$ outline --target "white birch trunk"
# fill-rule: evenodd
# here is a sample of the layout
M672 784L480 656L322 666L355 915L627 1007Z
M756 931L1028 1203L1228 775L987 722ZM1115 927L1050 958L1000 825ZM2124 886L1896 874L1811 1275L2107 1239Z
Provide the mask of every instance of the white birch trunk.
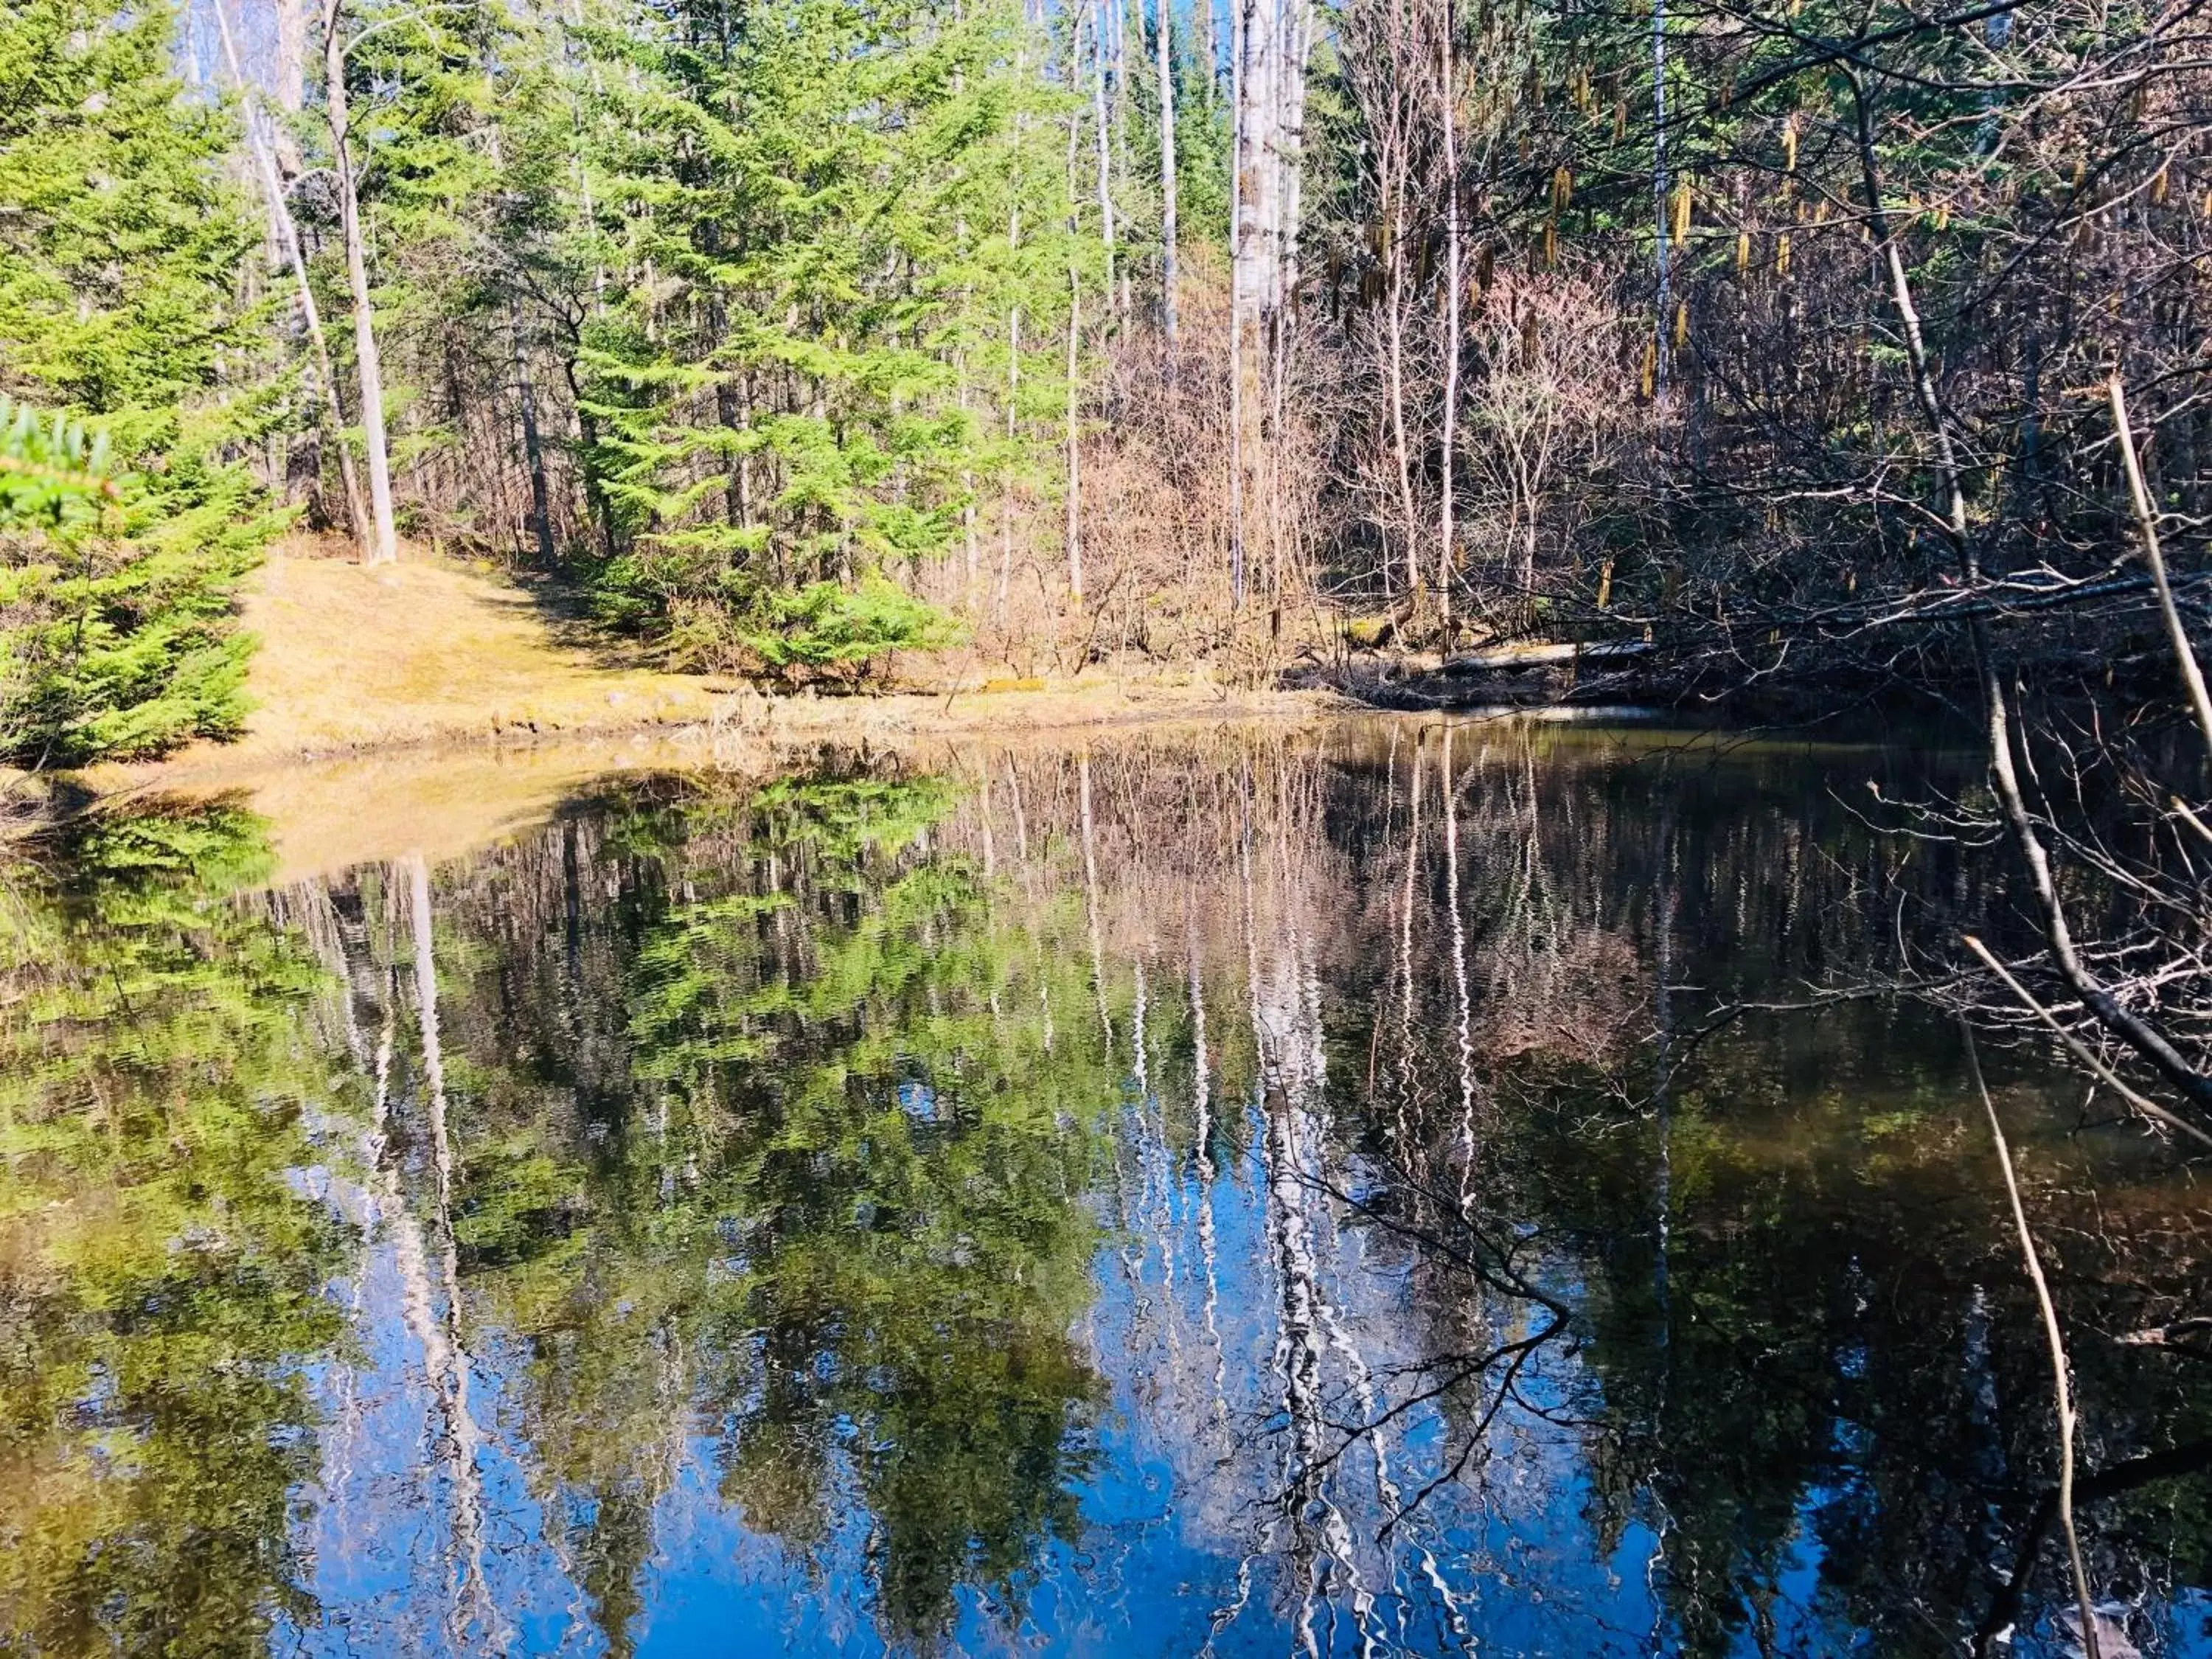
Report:
M1160 174L1163 209L1162 232L1162 319L1165 340L1170 348L1176 343L1178 326L1176 303L1177 264L1177 216L1174 84L1172 76L1170 0L1157 0L1156 55L1160 112Z
M1230 249L1231 259L1229 360L1227 368L1230 433L1229 525L1232 608L1241 608L1243 582L1243 401L1241 370L1243 325L1238 237L1243 213L1243 48L1246 0L1228 0L1231 27L1231 139L1230 162Z
M366 562L381 564L397 561L397 544L379 355L375 338L356 179L349 152L349 123L345 85L342 0L326 0L324 15L326 103L355 326L360 403L368 471L371 532Z
M1233 524L1233 582L1241 603L1245 570L1245 530L1253 512L1270 499L1262 488L1269 472L1264 415L1271 405L1279 419L1284 386L1280 350L1286 302L1296 284L1295 248L1302 204L1297 152L1304 117L1313 15L1310 0L1238 0L1233 19L1234 96L1232 219L1231 447L1237 497ZM1268 513L1271 556L1279 571L1281 550L1272 512Z
M1069 203L1070 260L1068 267L1070 307L1066 339L1066 491L1065 538L1070 594L1076 612L1081 612L1083 586L1080 537L1080 472L1078 374L1081 301L1080 273L1073 255L1078 226L1078 196L1075 188L1079 136L1079 118L1073 109L1069 115L1067 166ZM1070 78L1079 71L1082 17L1079 16L1070 46ZM1110 283L1111 222L1106 234Z
M370 547L369 527L352 455L346 443L343 412L338 396L334 367L319 307L306 269L301 241L283 189L274 145L242 69L226 0L215 0L215 9L227 65L245 106L246 135L266 203L272 234L295 280L302 316L322 384L351 529L357 544L366 553ZM279 8L280 100L284 74L283 32L289 16L304 31L299 0L287 0Z

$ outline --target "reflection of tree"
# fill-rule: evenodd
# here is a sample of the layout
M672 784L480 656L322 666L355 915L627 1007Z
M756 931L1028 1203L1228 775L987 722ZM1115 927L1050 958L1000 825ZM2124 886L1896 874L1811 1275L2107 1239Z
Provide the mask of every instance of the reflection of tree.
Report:
M1723 1030L1692 1046L1656 1121L1641 1037L1722 996L1865 974L1888 960L1892 872L1875 836L1806 781L1820 758L1639 756L1542 732L1496 729L1313 745L1264 738L1179 750L1140 738L1087 753L967 756L952 786L832 775L763 792L642 787L492 860L444 906L441 925L483 941L460 1051L526 1054L528 1064L479 1079L466 1113L461 1232L487 1316L534 1337L525 1395L549 1491L566 1491L601 1620L617 1628L690 1420L715 1431L720 1489L753 1527L832 1573L857 1509L886 1632L939 1629L959 1585L1004 1588L1047 1537L1067 1534L1091 1378L1066 1336L1090 1296L1091 1231L1074 1200L1094 1183L1130 1233L1115 1268L1143 1288L1142 1370L1198 1513L1250 1532L1250 1582L1218 1616L1309 1619L1326 1593L1375 1630L1390 1598L1429 1597L1463 1633L1452 1516L1516 1502L1489 1462L1498 1446L1553 1432L1576 1446L1600 1551L1648 1529L1664 1614L1693 1650L1772 1639L1797 1572L1818 1587L1787 1615L1913 1652L1972 1627L2045 1488L2038 1355L1979 1167L1959 1150L1948 1051L1906 1012L1871 1002ZM1274 1346L1255 1439L1223 1364L1213 1185L1249 1170ZM2104 1346L2083 1360L2084 1389L2131 1402L2101 1425L2112 1460L2188 1437L2195 1410L2169 1355ZM2154 1557L2154 1492L2101 1509L2103 1583L2123 1587ZM2086 1276L2148 1260L2106 1220L2073 1251ZM2124 1304L2136 1326L2173 1310L2185 1248ZM1403 1286L1394 1325L1341 1250L1347 1236ZM1936 860L1904 877L1953 899L1956 871Z
M1425 1355L1409 1374L1444 1413L1458 1477L1480 1492L1492 1439L1553 1416L1582 1449L1600 1547L1613 1550L1635 1521L1656 1539L1655 1584L1692 1651L1773 1646L1798 1573L1818 1587L1790 1616L1833 1633L1870 1630L1883 1651L1951 1650L2000 1598L2049 1494L2048 1376L1979 1141L1962 1140L1953 1041L1912 1009L1870 1000L1707 1032L1667 1091L1637 1039L1717 1000L1880 976L1892 959L1884 909L1910 884L1932 915L1972 900L1949 854L1905 860L1820 790L1798 787L1820 757L1634 756L1524 728L1391 738L1369 752L1367 780L1331 801L1329 837L1361 862L1365 975L1352 975L1330 1073L1340 1133L1364 1155L1329 1190L1364 1225L1403 1244ZM2077 1360L2082 1397L2106 1401L2100 1457L2159 1480L2098 1503L2100 1581L2120 1595L2154 1589L2162 1554L2204 1573L2207 1530L2157 1457L2197 1443L2212 1397L2173 1357L2103 1341ZM2091 1152L2039 1141L2070 1279L2069 1329L2150 1329L2189 1308L2176 1266L2204 1240L2173 1232L2171 1194L2122 1226L2116 1189L2090 1188ZM1513 1342L1542 1325L1527 1304L1573 1285L1580 1380L1564 1407L1530 1396L1495 1415ZM2021 1617L2065 1595L2063 1576L2041 1577ZM1474 1114L1454 1049L1474 1059Z
M2012 1265L1979 1144L1961 1128L1940 1033L1913 1033L1910 1018L1871 1009L1827 1012L1825 1049L1886 1057L1880 1067L1839 1066L1819 1090L1783 1089L1792 1030L1751 1030L1708 1046L1681 1081L1673 1125L1673 1206L1662 1298L1647 1226L1652 1133L1593 1135L1589 1099L1564 1091L1516 1138L1513 1183L1584 1274L1589 1462L1602 1528L1615 1537L1632 1518L1662 1532L1661 1583L1689 1650L1729 1652L1747 1633L1770 1642L1789 1573L1815 1568L1817 1616L1840 1630L1868 1630L1884 1653L1954 1652L2017 1565L2021 1538L2051 1477L2048 1380L2033 1305ZM2210 1397L2187 1369L2085 1334L2075 1354L2078 1387L2098 1401L2100 1463L2200 1437ZM2110 1507L2094 1513L2105 1584L2123 1593L2152 1587L2142 1573L2163 1554L2184 1574L2212 1568L2204 1528L2166 1513L2139 1527ZM2075 1328L2089 1334L2129 1298L2114 1231L2079 1188L2070 1224ZM2046 1202L2073 1209L2054 1158L2081 1158L2046 1138ZM2068 1599L2063 1573L2043 1577L2033 1605ZM2123 1279L2099 1284L2082 1271L2098 1256Z
M857 1498L875 1534L866 1553L887 1630L921 1638L945 1624L961 1584L1005 1593L1044 1540L1070 1533L1092 1377L1067 1335L1085 1300L1095 1230L1081 1207L1101 1113L1117 1094L1090 1005L1074 901L1009 914L964 861L927 857L923 841L952 802L944 785L860 775L705 789L652 782L612 799L585 833L572 821L489 863L437 901L460 1246L472 1316L530 1344L516 1394L545 1498L573 1520L567 1547L609 1638L625 1643L659 1499L672 1489L694 1423L718 1436L721 1490L754 1527L832 1571L847 1504ZM577 900L604 880L611 905ZM527 1006L556 990L557 1018Z
M0 1029L11 1173L0 1269L15 1348L0 1364L10 1457L49 1492L0 1580L9 1630L240 1632L295 1614L283 1492L308 1473L294 1364L331 1337L316 1287L349 1288L386 1352L332 1370L324 1535L368 1550L392 1504L444 1510L408 1533L441 1552L395 1638L465 1648L523 1617L501 1602L526 1577L625 1651L702 1510L742 1520L746 1573L769 1560L896 1645L931 1646L1022 1607L1033 1573L1066 1573L1078 1604L1117 1522L1078 1511L1105 1429L1172 1469L1198 1644L1297 1642L1301 1629L1419 1647L1828 1650L1864 1629L1882 1652L1934 1651L2002 1613L2032 1632L2061 1581L2031 1558L2049 1491L2047 1379L1980 1140L1961 1124L1948 1035L1876 1000L1708 1026L1712 1000L1863 975L1893 950L1892 878L1967 903L1942 855L1901 866L1817 787L1830 758L1680 753L1524 727L1095 738L1084 751L976 748L934 778L841 761L781 781L632 779L465 863L432 872L413 861L225 908L177 881L179 861L246 845L213 812L132 832L15 904ZM2212 1405L2189 1359L2207 1239L2166 1157L2151 1179L2055 1121L2027 1079L1999 1079L2090 1405L2083 1504L2097 1583L2124 1597L2212 1567L2200 1458ZM346 1480L356 1420L420 1424L392 1483ZM342 1267L343 1231L281 1179L320 1158L368 1254ZM1658 1631L1631 1640L1604 1622L1648 1588ZM382 1420L353 1413L353 1374L402 1397ZM331 1133L311 1146L289 1103L321 1095ZM80 1454L88 1437L133 1453L99 1480ZM228 1578L183 1575L202 1528Z
M304 1109L327 1085L329 1065L298 1033L319 974L296 937L224 899L269 867L258 821L220 803L94 817L8 872L0 914L0 1647L58 1653L231 1651L256 1645L276 1618L308 1613L291 1544L292 1489L313 1474L316 1447L302 1371L337 1335L337 1316L318 1291L336 1261L339 1232L325 1207L287 1182L288 1172L314 1163Z

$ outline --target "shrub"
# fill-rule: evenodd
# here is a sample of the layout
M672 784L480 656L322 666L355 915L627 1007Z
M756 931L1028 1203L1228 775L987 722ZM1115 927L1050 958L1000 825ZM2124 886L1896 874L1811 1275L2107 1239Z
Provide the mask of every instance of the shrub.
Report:
M880 575L869 575L853 588L826 580L769 599L763 623L743 629L740 639L770 674L787 681L824 674L855 681L884 659L897 650L933 650L955 642L957 625L942 612Z

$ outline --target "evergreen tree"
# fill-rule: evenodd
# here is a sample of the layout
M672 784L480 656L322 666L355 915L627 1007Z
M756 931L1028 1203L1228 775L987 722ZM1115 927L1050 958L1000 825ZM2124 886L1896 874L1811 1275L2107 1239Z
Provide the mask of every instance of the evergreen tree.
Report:
M664 22L635 13L585 34L589 84L609 90L586 140L607 299L582 332L584 404L597 438L587 460L609 505L616 554L598 577L608 614L667 634L684 660L785 664L926 643L936 629L921 611L870 598L869 575L915 570L957 544L980 491L1034 466L1027 424L1005 401L1057 384L1051 355L1022 341L1018 310L1036 347L1066 306L1067 185L1055 150L1060 99L1034 70L1043 46L1006 0L963 10L927 3L869 10L836 0L770 0L749 9L681 9Z
M234 731L240 718L245 642L231 630L231 593L272 523L256 512L252 481L232 458L236 446L272 420L274 405L256 377L238 378L267 316L240 299L239 274L257 240L246 203L224 174L236 132L222 111L188 97L168 70L172 21L166 8L135 9L97 0L31 0L0 18L0 199L14 210L0 216L0 390L88 419L124 478L107 482L98 513L49 501L0 527L0 756L66 761L156 750L194 734ZM11 433L13 460L30 459L23 447L38 422Z

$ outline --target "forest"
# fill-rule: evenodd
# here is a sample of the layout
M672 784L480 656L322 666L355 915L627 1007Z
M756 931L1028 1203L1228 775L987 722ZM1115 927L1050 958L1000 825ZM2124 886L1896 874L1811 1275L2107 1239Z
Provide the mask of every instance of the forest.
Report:
M0 1464L44 1471L39 1537L0 1527L0 1622L56 1650L230 1650L310 1626L305 1489L336 1407L341 1286L419 1348L458 1566L451 1650L501 1647L469 1342L514 1336L544 1530L614 1650L644 1601L696 1409L750 1525L923 1647L1090 1536L1097 1473L1133 1468L1115 1320L1182 1365L1188 1487L1256 1445L1291 1446L1221 1509L1290 1494L1278 1603L1310 1612L1375 1544L1395 1595L1468 1634L1396 1479L1449 1489L1498 1433L1574 1439L1596 1577L1654 1585L1687 1650L1721 1652L1778 1606L1819 1504L1828 1611L1899 1652L2008 1644L2037 1564L2062 1605L2023 1650L2116 1655L2093 1583L2202 1609L2202 1483L2164 1545L2129 1494L2212 1461L2181 1364L2207 1357L2188 1161L2212 1146L2212 20L2198 0L14 0L0 15ZM591 652L754 709L836 701L863 741L763 781L635 774L507 819L433 869L427 833L278 882L284 835L229 795L138 809L148 763L247 738L268 639L248 609L277 566L475 572ZM1345 720L1328 740L890 764L866 744L869 708L1103 679L1285 695ZM1957 1110L2010 1208L1959 1224ZM2100 1189L2069 1159L2115 1123L2157 1156ZM1608 716L1602 759L1477 710ZM1261 1307L1255 1362L1232 1428L1220 1324ZM1357 1447L1363 1544L1328 1518ZM870 1542L846 1531L838 1480L873 1503ZM1652 1527L1674 1576L1614 1558ZM1659 760L1638 720L1702 729Z
M1568 0L1213 0L1177 9L1123 0L573 0L528 5L309 0L27 0L0 25L1 738L19 763L138 755L237 728L245 642L229 621L236 585L275 536L316 532L373 564L415 548L559 578L601 626L678 668L838 688L890 677L949 647L1026 675L1121 659L1205 663L1247 683L1302 672L1358 686L1574 660L1576 693L1986 696L1977 678L2172 684L2171 644L2192 625L2207 419L2198 298L2212 218L2197 5L1588 3ZM2171 543L2172 581L2142 557Z
M945 657L1015 678L1190 664L1231 684L1326 684L1385 703L1620 700L1828 715L1897 702L1969 721L1989 751L1989 791L1960 802L1875 803L1902 830L2009 844L2041 927L2052 996L2201 1112L2212 1109L2201 867L2212 705L2198 662L2211 414L2200 297L2212 243L2212 88L2199 4L1989 1L1954 10L1828 0L1209 0L1183 8L1125 0L574 0L516 7L386 0L26 0L0 26L0 745L33 774L237 733L250 703L239 590L276 538L313 535L374 568L409 556L472 560L554 584L590 629L670 668L781 691L911 683ZM1923 976L1942 991L1969 968L2003 1009L2064 1024L1964 957Z

